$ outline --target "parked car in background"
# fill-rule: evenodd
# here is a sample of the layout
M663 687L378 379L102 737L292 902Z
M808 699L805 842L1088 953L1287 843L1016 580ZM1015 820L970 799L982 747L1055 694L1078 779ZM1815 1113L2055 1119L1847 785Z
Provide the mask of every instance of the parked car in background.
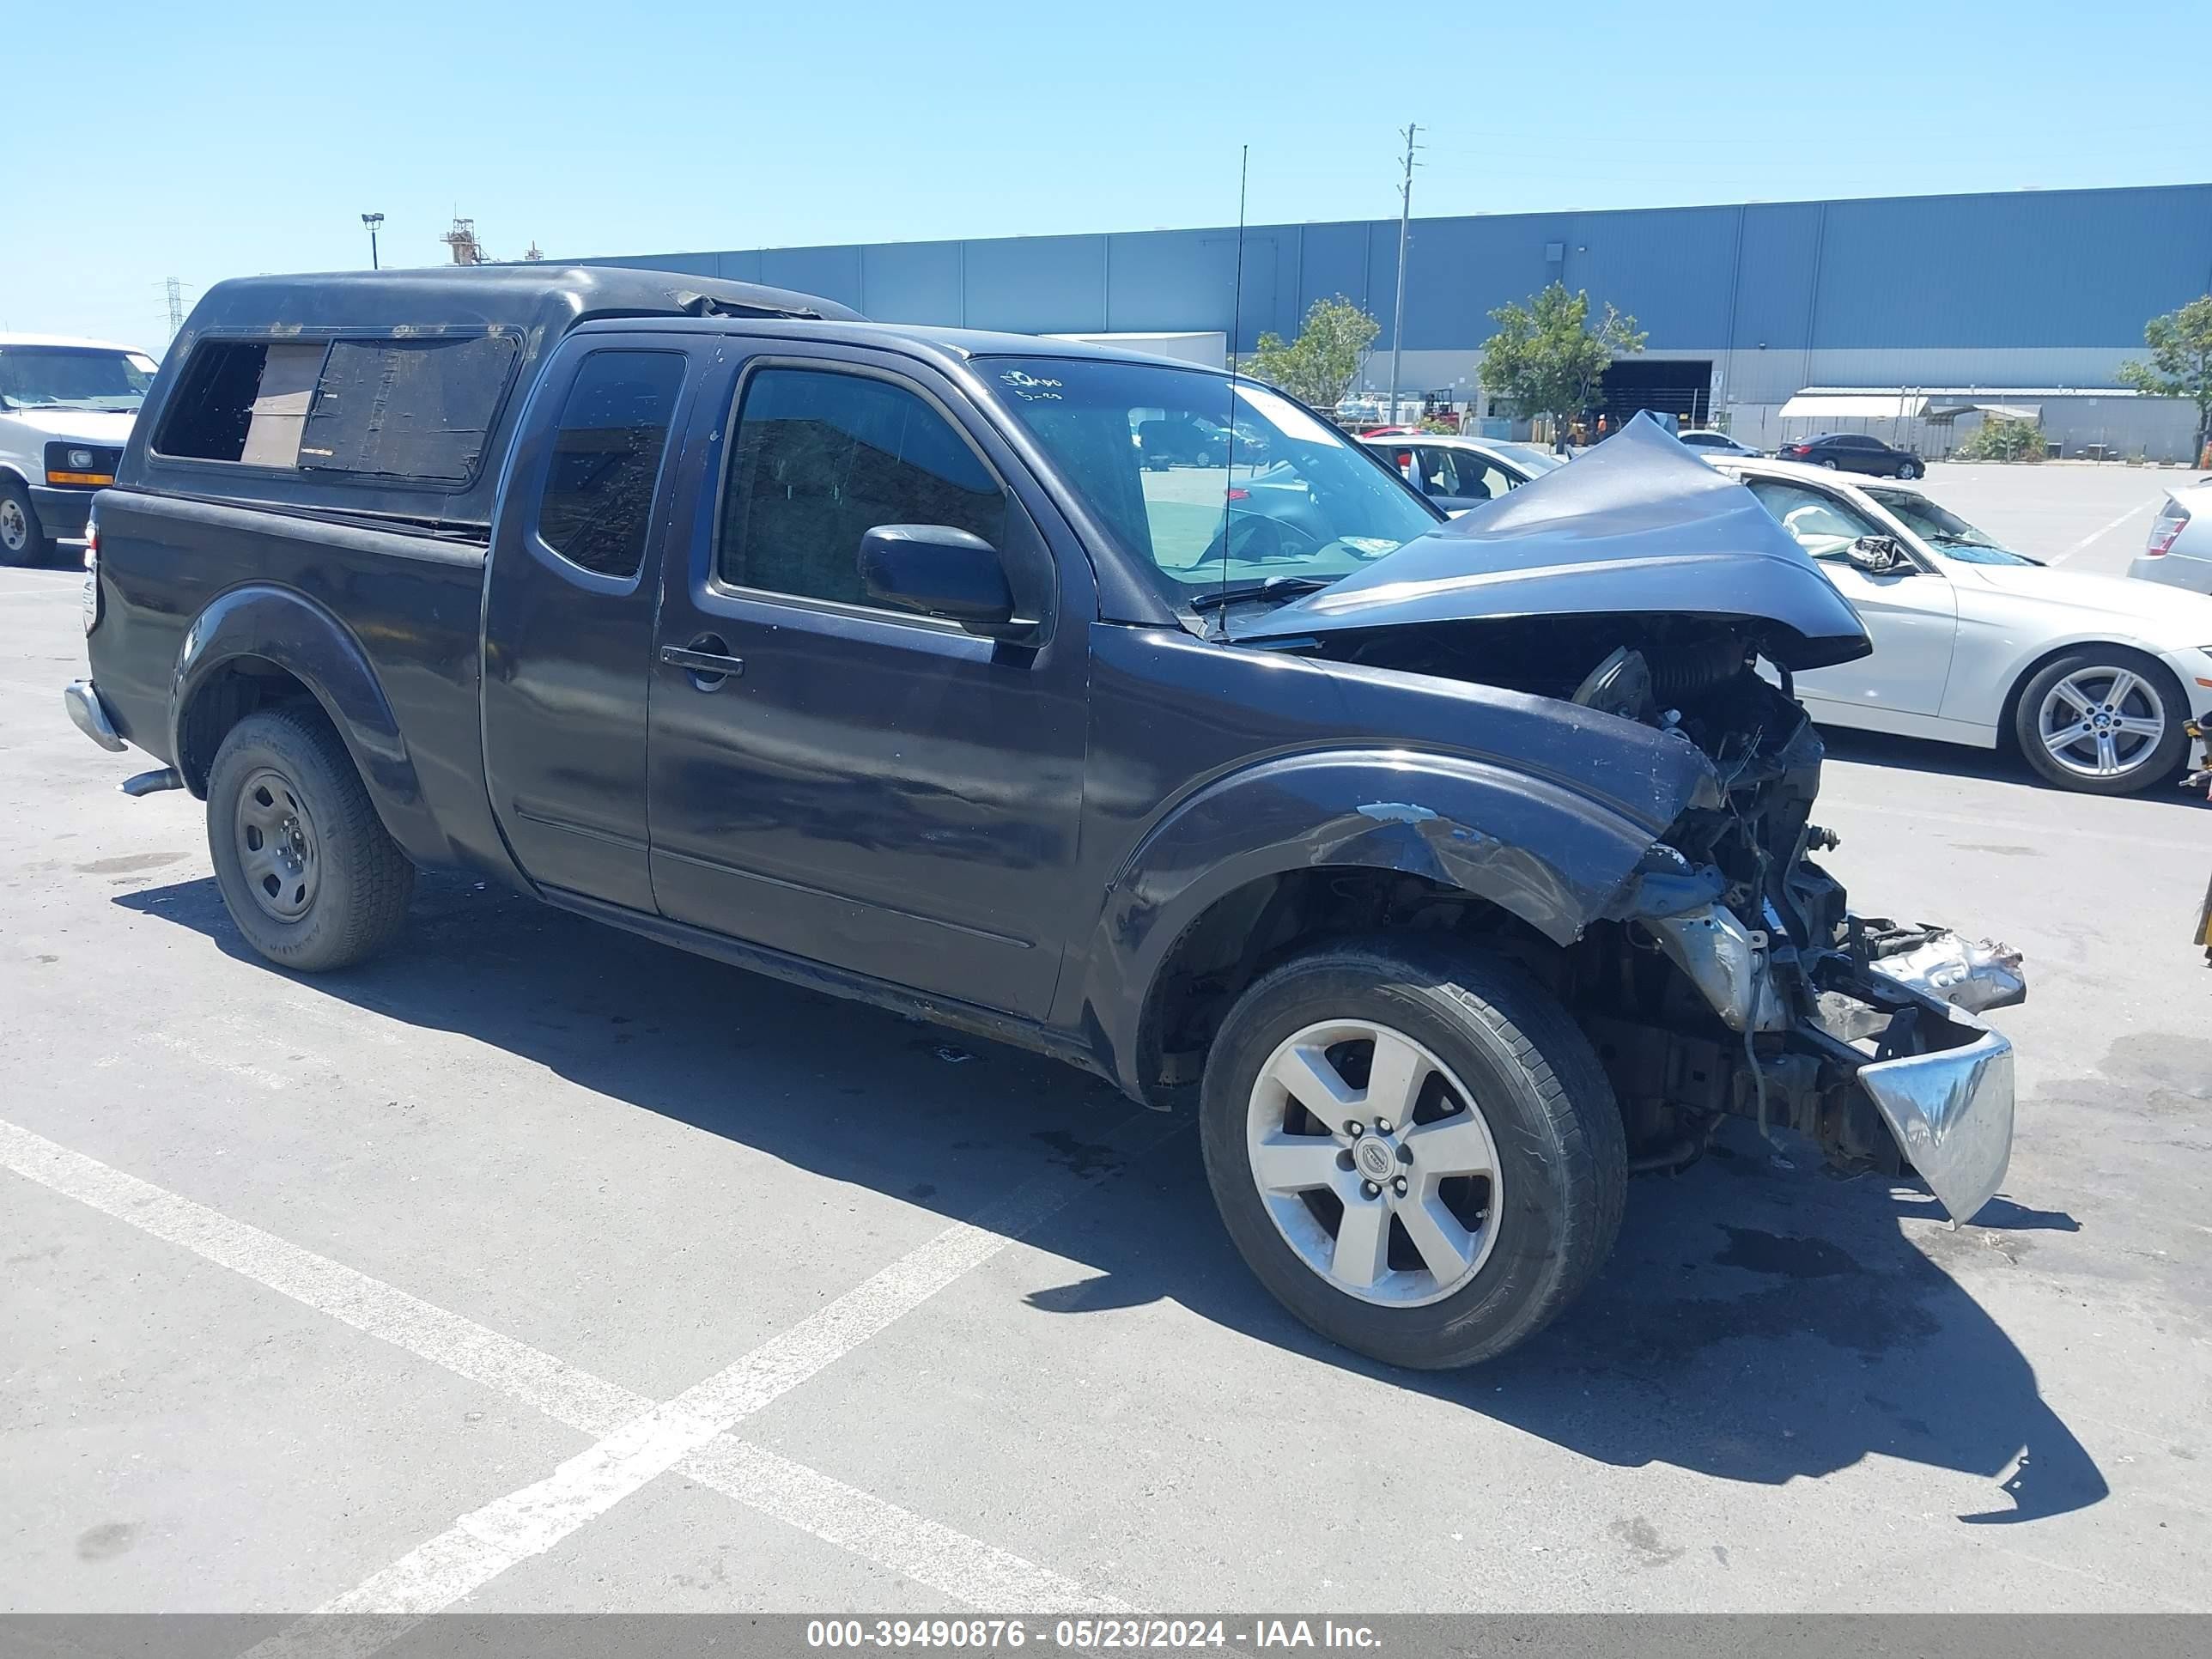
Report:
M1424 434L1413 437L1365 435L1359 441L1388 458L1414 489L1447 513L1462 512L1506 494L1510 490L1565 464L1565 459L1529 446L1446 434Z
M1925 467L1917 456L1866 434L1825 434L1778 445L1774 458L1832 470L1857 472L1911 480L1922 475Z
M1795 690L1818 721L1990 748L2014 745L2043 777L2065 788L2105 795L2136 793L2170 784L2189 757L2188 721L2212 721L2212 600L2130 580L2051 569L1998 542L1915 489L1847 482L1827 471L1786 463L1714 457L1712 464L1747 484L1858 611L1876 647L1868 659L1796 675Z
M1133 435L1148 468L1159 471L1176 464L1215 467L1235 462L1259 465L1268 459L1269 436L1255 424L1240 421L1221 425L1201 416L1164 411L1132 411Z
M0 333L0 566L35 563L55 544L82 545L92 495L111 482L135 416L158 369L155 362L142 351L104 342L62 337Z
M2131 577L2212 595L2212 479L2172 489L2152 526L2144 549L2130 567Z
M1693 451L1725 453L1750 458L1761 457L1764 452L1741 443L1726 432L1710 429L1690 429L1675 434L1679 441Z

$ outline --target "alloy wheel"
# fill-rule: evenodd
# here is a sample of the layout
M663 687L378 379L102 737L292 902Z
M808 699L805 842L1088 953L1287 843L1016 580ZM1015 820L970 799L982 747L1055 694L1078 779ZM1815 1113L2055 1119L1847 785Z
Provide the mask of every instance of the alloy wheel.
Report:
M1473 1094L1434 1054L1399 1030L1356 1018L1310 1024L1284 1041L1259 1071L1249 1099L1246 1140L1253 1178L1276 1229L1311 1271L1348 1296L1383 1306L1411 1307L1442 1300L1478 1273L1496 1243L1500 1162L1490 1126Z
M2058 680L2045 695L2038 714L2038 734L2046 753L2054 763L2071 774L2087 778L2108 779L2121 776L2147 762L2160 748L2166 734L2168 716L2162 697L2148 679L2125 668L2093 665Z

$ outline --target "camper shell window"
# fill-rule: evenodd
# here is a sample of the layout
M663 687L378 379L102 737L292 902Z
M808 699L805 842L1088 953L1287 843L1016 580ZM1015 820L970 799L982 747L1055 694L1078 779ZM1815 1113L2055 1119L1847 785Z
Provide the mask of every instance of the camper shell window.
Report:
M512 331L483 333L301 341L211 339L197 345L163 420L154 449L164 457L453 487L468 483L483 464L491 430L520 358L520 338Z

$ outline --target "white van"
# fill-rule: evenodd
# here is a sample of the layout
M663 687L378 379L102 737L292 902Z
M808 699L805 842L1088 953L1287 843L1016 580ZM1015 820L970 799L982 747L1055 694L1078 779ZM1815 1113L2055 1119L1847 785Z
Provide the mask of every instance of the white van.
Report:
M51 544L82 545L93 495L111 482L137 410L158 369L155 362L142 351L103 342L38 335L0 333L0 566L36 563Z

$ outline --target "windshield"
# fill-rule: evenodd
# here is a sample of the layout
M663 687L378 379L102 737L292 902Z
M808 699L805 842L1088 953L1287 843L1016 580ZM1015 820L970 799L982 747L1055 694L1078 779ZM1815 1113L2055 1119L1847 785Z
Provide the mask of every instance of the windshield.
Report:
M1525 470L1532 478L1565 464L1565 458L1534 446L1515 442L1497 442L1490 447L1501 459Z
M1942 556L1964 562L1996 565L2033 565L2039 562L2005 548L1976 527L1924 496L1911 491L1869 489L1866 493Z
M1442 516L1332 427L1262 385L1196 370L1086 359L985 357L975 365L1106 529L1150 573L1171 602L1214 604L1225 585L1232 598L1279 599L1352 573L1436 526ZM1233 431L1234 446L1218 441ZM1210 440L1193 444L1194 430Z
M98 348L11 346L0 349L0 397L16 407L49 407L113 412L136 412L157 372L154 362L139 354Z

